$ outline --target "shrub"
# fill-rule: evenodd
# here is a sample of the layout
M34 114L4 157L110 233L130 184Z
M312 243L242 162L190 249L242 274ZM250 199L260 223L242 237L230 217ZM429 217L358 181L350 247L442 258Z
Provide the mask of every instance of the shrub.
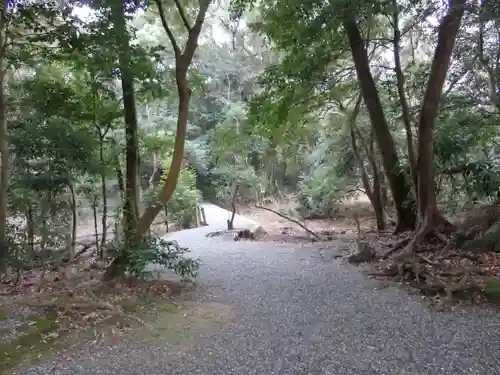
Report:
M123 273L130 276L145 278L151 275L152 272L147 270L148 264L160 265L174 272L185 280L192 281L196 278L200 265L199 260L186 257L189 251L186 247L182 247L175 241L169 241L154 235L150 235L143 238L133 249L129 249L125 252L123 251L125 244L121 242L112 244L109 249L109 254L114 257L120 254L127 254L127 260L123 264Z
M201 192L196 187L196 175L195 171L188 167L183 167L180 173L175 191L167 204L167 212L168 218L176 222L180 228L189 228L196 224L196 204L202 197ZM164 163L165 167L165 172L163 178L165 178L168 172L168 168L170 164L170 160L168 160Z
M333 216L333 204L341 200L352 187L345 178L341 177L334 173L332 168L322 165L317 168L309 175L303 175L299 183L299 187L297 197L299 204L298 210L302 217L307 218L325 218Z

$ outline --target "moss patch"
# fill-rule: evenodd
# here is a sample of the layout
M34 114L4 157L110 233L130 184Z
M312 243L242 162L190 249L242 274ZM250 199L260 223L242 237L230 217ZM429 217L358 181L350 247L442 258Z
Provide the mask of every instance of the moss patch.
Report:
M178 306L167 304L157 304L147 320L147 328L139 331L132 331L130 339L137 342L145 342L154 344L189 345L195 342L199 337L201 333L205 334L216 331L229 321L234 315L234 310L232 307L217 303L193 303L182 306Z
M0 344L0 374L10 374L14 368L22 364L33 364L40 360L47 352L56 347L57 343L64 341L57 331L56 314L49 314L46 316L32 316L27 318L21 335L9 342Z
M28 368L48 358L68 345L82 343L89 337L86 332L67 331L58 324L58 316L55 311L43 316L33 315L25 317L21 334L10 342L0 343L0 375L12 374L14 369ZM117 326L129 325L134 329L124 332L125 336L139 332L140 335L149 332L138 320L144 321L147 327L156 325L159 317L163 323L177 313L183 311L183 307L169 302L159 297L146 297L135 300L125 298L114 303L123 311L124 316L116 316L116 319L110 319L96 326L92 326L92 333L95 329L110 337ZM50 300L58 309L71 304L72 298L63 296ZM139 320L127 318L136 316Z
M494 278L486 278L484 282L484 294L487 298L496 299L500 299L500 280L498 280Z
M4 321L9 319L9 315L7 311L0 309L0 321Z

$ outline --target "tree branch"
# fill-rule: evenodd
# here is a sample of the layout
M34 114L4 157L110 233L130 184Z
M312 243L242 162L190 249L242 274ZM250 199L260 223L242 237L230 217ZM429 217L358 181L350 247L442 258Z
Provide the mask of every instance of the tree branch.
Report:
M401 62L401 53L400 48L401 32L399 28L399 12L397 0L392 0L393 14L392 13L393 23L393 50L397 87L402 113L403 122L405 127L407 143L408 154L412 184L415 190L415 194L416 196L417 183L416 156L414 148L412 129L412 120L408 102L405 93L405 79Z
M179 0L174 0L179 13L182 20L189 34L191 31L192 30L186 15L182 6Z
M178 45L174 35L167 22L164 9L163 7L162 0L155 0L155 2L158 8L161 22L163 27L169 38L173 48L176 60L181 57L182 53Z
M491 67L489 59L484 55L484 30L485 28L484 19L480 19L479 34L477 52L477 56L481 66L487 74L488 80L488 86L490 99L492 104L498 109L500 109L500 98L497 93L498 85L495 75L494 69ZM481 13L482 15L485 9L481 9Z
M323 240L323 238L302 224L297 220L289 217L275 210L258 205L254 207L271 212L287 220L296 224L306 231L309 234L313 236L319 240Z
M211 1L212 0L199 0L199 11L196 18L195 23L191 30L190 30L188 39L186 43L184 51L183 56L186 60L185 61L186 66L189 66L192 60L198 44L198 38L201 31L206 14Z
M373 199L373 191L370 184L370 180L364 164L364 162L359 152L356 141L356 135L355 126L356 118L359 112L362 99L362 95L359 94L356 102L355 107L351 115L349 120L350 132L351 144L351 148L356 159L357 159L361 174L361 179L367 195L371 202Z
M402 31L401 32L401 37L405 36L408 32L409 32L418 24L424 20L429 16L431 15L434 9L435 8L429 7L428 6L421 14L416 16L414 20L411 23L404 26ZM399 27L397 23L395 27Z

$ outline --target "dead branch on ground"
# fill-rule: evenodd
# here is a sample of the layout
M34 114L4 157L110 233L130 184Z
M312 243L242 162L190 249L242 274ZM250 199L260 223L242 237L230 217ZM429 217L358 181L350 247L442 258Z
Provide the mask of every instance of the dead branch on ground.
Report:
M319 235L308 228L297 220L290 217L278 211L259 205L255 205L255 207L264 210L271 212L299 226L303 229L309 234L321 241L324 239Z

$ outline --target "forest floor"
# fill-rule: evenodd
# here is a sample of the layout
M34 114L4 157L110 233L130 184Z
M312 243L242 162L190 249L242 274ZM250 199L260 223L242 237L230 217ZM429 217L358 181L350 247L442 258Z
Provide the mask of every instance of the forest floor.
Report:
M48 273L42 283L37 272L26 273L20 285L0 286L0 374L45 375L149 374L153 375L202 373L206 375L291 373L296 374L381 374L390 373L427 374L483 374L500 372L500 362L495 352L488 349L499 347L499 336L490 334L498 329L498 311L485 306L479 309L469 306L453 307L446 315L428 308L434 299L426 299L393 282L371 278L346 262L361 242L370 243L380 255L398 240L388 232L376 233L369 203L360 200L337 207L336 219L299 221L326 240L317 242L300 227L268 211L251 207L241 208L236 221L236 228L251 228L257 221L267 233L256 241L235 241L229 236L206 237L210 233L222 230L230 213L207 203L207 219L209 226L171 233L169 237L188 247L203 262L197 286L182 286L165 274L166 279L147 282L131 279L105 284L98 281L102 271L94 268L84 259L58 271ZM294 205L291 201L279 204L273 203L265 206L293 217Z
M197 285L193 288L185 289L171 301L166 297L160 305L139 304L147 310L122 307L124 324L111 325L106 332L90 330L90 337L78 344L64 342L47 354L43 354L36 365L32 362L5 374L28 375L141 375L174 375L197 374L211 375L304 374L339 374L354 375L395 374L443 375L488 374L500 373L500 362L495 350L500 344L497 311L485 308L467 308L442 314L431 309L418 295L412 294L392 283L368 278L357 268L340 259L351 241L338 239L317 243L295 240L292 244L281 239L261 241L235 241L227 236L206 237L208 233L219 230L228 216L223 211L218 220L213 220L213 210L211 226L172 233L170 237L190 249L203 262ZM125 319L125 315L137 317ZM116 307L119 301L112 301Z
M341 239L352 239L358 237L362 232L366 235L375 232L375 218L370 203L367 198L362 196L357 199L353 199L335 206L336 213L335 216L327 220L305 220L297 219L297 204L293 197L280 201L265 204L264 207L274 210L298 221L312 231L324 237L328 240ZM314 240L314 238L298 225L272 212L253 206L246 205L239 208L238 212L242 215L258 222L266 231L266 235L260 239L264 241L291 242L301 242Z
M416 248L411 257L403 262L399 262L397 249L405 246L413 236L408 233L393 235L393 226L384 231L377 231L374 212L366 196L362 196L337 205L335 217L328 220L298 220L302 224L320 236L325 243L334 242L355 243L362 258L352 257L354 264L361 264L366 273L373 277L392 279L421 292L426 296L434 307L441 309L456 307L456 302L500 304L500 251L489 251L481 242L479 247L466 249L455 246L456 236L449 236L446 244L434 241L425 244ZM298 225L272 212L253 206L247 206L240 209L242 214L260 223L267 233L258 240L289 243L304 243L318 240ZM495 225L500 218L500 213L497 206L477 207L462 211L448 218L457 229L457 233L469 240L487 232L489 228L495 229ZM264 206L297 220L296 203L293 198L285 201L269 203Z

